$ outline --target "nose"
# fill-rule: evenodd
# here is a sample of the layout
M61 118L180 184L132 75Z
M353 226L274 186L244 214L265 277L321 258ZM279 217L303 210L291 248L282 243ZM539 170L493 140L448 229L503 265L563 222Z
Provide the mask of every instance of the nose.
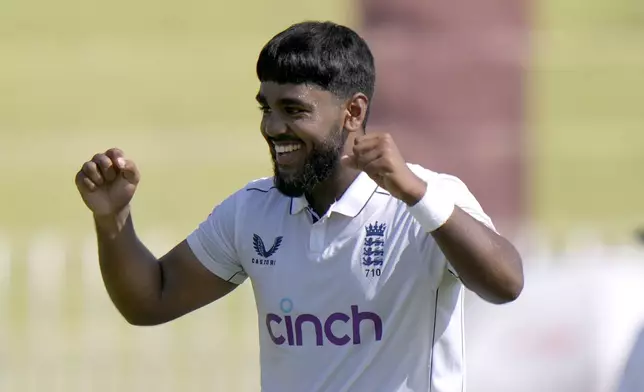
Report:
M285 121L281 117L280 115L274 112L271 112L264 115L262 119L262 124L261 128L263 133L268 137L273 138L277 137L286 133L288 133L288 128Z

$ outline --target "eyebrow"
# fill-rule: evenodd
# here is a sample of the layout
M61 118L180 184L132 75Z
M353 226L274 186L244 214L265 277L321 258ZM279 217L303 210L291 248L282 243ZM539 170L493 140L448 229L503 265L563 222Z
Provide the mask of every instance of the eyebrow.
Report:
M282 98L278 100L278 104L282 106L286 106L290 105L306 107L307 108L311 108L311 105L303 101L296 98L291 98L285 97L287 98ZM265 96L260 93L258 93L255 98L257 102L263 105L267 105L268 102Z

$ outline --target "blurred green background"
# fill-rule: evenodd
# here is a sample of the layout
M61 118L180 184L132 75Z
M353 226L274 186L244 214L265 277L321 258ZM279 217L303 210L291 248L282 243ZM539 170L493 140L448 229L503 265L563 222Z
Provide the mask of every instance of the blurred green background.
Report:
M275 33L302 19L327 19L359 27L358 12L347 1L241 0L234 2L170 1L78 1L6 0L0 3L0 176L0 265L4 259L0 332L0 391L136 390L149 384L158 390L257 390L257 336L254 304L248 283L228 299L167 326L143 330L129 327L117 317L100 284L95 267L92 222L75 189L72 178L80 165L95 153L117 145L138 162L144 177L134 202L135 224L154 252L161 254L187 235L220 200L253 178L270 174L270 159L258 130L260 116L253 98L258 87L254 71L256 57L263 44ZM582 0L544 0L534 2L531 56L527 69L527 158L530 163L530 216L526 223L542 228L552 239L588 227L623 242L644 219L642 169L644 165L644 49L644 4L640 1ZM65 293L59 298L51 295L56 289Z
M644 111L640 105L644 100L644 52L642 42L644 35L644 3L638 1L580 0L535 1L532 61L528 75L528 135L533 181L530 185L532 219L552 234L560 236L575 230L596 230L609 240L623 241L632 236L632 229L644 224L644 182L642 172L644 165Z
M256 57L264 43L276 32L303 18L331 19L347 23L351 21L345 2L257 1L239 1L227 4L198 1L174 2L126 1L54 2L9 0L0 4L0 128L2 136L0 155L4 168L0 180L3 185L2 222L12 230L48 226L88 230L89 218L74 190L72 178L79 165L95 153L118 145L140 164L144 177L135 210L141 225L172 223L178 231L189 230L206 215L215 202L249 180L269 173L270 161L258 133L259 112L254 97L258 87L254 73Z
M257 134L259 117L253 97L257 87L253 69L258 50L274 33L303 18L329 19L357 26L357 12L346 2L240 1L224 5L193 0L181 3L169 2L55 2L8 0L0 4L0 133L0 158L6 170L2 172L3 196L0 212L4 225L13 231L48 225L87 228L87 216L69 182L78 165L94 153L112 146L120 146L141 164L145 179L137 199L137 214L140 224L170 222L186 231L220 198L253 177L269 174L268 157ZM531 63L527 65L528 102L527 151L531 166L531 222L556 233L588 224L623 234L644 220L640 206L644 187L637 170L644 166L644 142L642 101L644 97L644 52L641 41L644 30L644 5L636 1L561 1L545 0L534 3Z

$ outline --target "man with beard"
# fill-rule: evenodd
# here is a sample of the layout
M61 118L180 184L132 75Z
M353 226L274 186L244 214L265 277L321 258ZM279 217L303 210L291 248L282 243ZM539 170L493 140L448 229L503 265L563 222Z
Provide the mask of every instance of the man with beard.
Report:
M457 178L406 163L390 135L364 132L375 82L374 59L365 41L349 28L331 23L307 22L291 26L271 39L261 51L256 65L260 88L256 98L262 111L261 132L268 144L274 165L274 177L255 180L226 199L182 242L157 260L136 237L129 206L140 177L135 164L116 148L97 155L83 165L76 178L77 188L95 218L101 272L110 297L127 321L135 325L154 325L168 322L223 297L249 277L253 284L259 318L262 391L408 391L459 392L464 389L463 296L464 285L492 303L505 303L516 299L524 286L521 259L513 246L495 231L490 220L464 184Z

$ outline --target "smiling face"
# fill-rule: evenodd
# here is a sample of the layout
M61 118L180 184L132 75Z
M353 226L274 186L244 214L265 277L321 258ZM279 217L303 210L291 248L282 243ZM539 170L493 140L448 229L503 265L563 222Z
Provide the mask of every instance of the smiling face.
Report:
M284 194L293 197L306 195L309 201L331 199L338 196L342 189L355 173L350 170L344 170L340 163L342 152L350 151L356 131L364 132L369 102L374 91L375 71L373 57L367 43L354 31L347 27L330 22L307 21L295 24L274 36L261 50L256 65L257 77L261 84L257 98L263 113L261 128L263 135L268 142L274 166L276 187Z
M348 112L345 103L330 92L309 84L280 84L273 82L262 82L257 97L262 113L261 131L269 146L273 162L275 187L282 193L291 197L298 197L312 192L314 187L331 176L338 170L349 132L345 127Z

